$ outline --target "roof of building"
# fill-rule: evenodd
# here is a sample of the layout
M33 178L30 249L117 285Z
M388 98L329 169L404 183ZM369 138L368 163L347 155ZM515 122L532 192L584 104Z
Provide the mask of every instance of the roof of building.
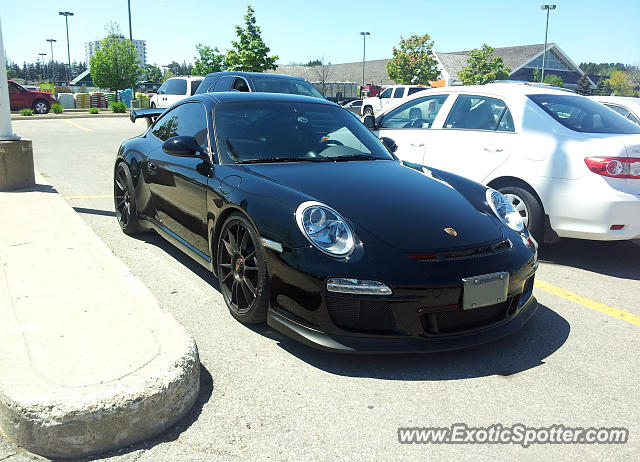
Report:
M70 81L69 85L76 85L81 82L85 82L87 81L91 82L90 70L88 69L83 72Z
M325 81L353 82L362 83L362 61L339 64L328 64L324 73ZM388 85L396 83L389 78L385 66L389 59L383 59L381 60L365 61L365 79L366 83L373 83L379 85ZM297 65L282 65L277 68L275 72L283 74L299 76L311 82L318 81L322 81L322 71L319 66L313 67Z

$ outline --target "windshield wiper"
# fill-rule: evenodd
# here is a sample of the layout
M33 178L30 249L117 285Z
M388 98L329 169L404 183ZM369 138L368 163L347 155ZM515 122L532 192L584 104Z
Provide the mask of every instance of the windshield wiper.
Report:
M354 161L371 160L385 160L376 156L361 154L357 155L348 155L325 157L320 156L321 161L349 161L356 160Z
M239 164L264 163L302 162L310 162L315 160L315 158L308 158L286 157L269 157L267 158L260 158L241 160L234 163Z

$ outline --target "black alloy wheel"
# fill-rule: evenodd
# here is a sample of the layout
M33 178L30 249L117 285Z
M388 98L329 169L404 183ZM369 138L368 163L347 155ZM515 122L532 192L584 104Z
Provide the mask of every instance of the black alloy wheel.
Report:
M216 262L222 295L232 315L242 323L265 323L268 306L267 281L267 274L264 253L259 237L253 226L245 217L238 213L234 213L225 221L219 237Z
M129 169L126 163L122 162L117 166L114 178L114 200L116 215L119 225L126 234L134 234L141 231L137 216L137 212L135 196L135 192Z

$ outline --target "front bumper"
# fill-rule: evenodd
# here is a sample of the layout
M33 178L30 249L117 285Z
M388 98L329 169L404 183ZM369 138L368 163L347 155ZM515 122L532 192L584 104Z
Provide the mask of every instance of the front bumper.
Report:
M512 315L502 320L475 330L453 335L416 337L412 336L403 337L363 336L351 336L325 333L305 324L301 320L290 317L282 310L272 308L268 310L267 324L276 330L306 345L317 349L334 352L349 353L420 353L439 352L466 348L496 340L516 332L526 324L538 308L538 302L532 294L527 301Z
M370 246L360 257L355 252L352 261L332 261L312 248L295 249L282 253L267 250L267 261L270 280L270 306L266 322L273 328L309 346L336 352L388 353L399 352L432 352L463 348L497 339L521 328L535 312L538 304L533 296L533 284L537 261L529 249L520 243L507 251L494 255L435 262L416 261L391 248ZM485 307L467 310L462 310L463 290L461 277L493 273L497 271L507 271L510 275L506 301ZM392 295L356 295L327 292L326 279L333 276L378 280L390 286L393 291Z

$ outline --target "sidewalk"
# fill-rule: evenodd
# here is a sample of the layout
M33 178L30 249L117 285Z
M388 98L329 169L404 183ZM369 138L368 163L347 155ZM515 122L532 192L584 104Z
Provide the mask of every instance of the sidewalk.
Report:
M106 246L56 192L37 175L38 185L30 190L0 193L0 360L0 426L10 439L29 451L50 457L79 457L125 446L158 434L180 419L192 406L199 392L199 360L195 342L171 316L161 309L152 294Z

